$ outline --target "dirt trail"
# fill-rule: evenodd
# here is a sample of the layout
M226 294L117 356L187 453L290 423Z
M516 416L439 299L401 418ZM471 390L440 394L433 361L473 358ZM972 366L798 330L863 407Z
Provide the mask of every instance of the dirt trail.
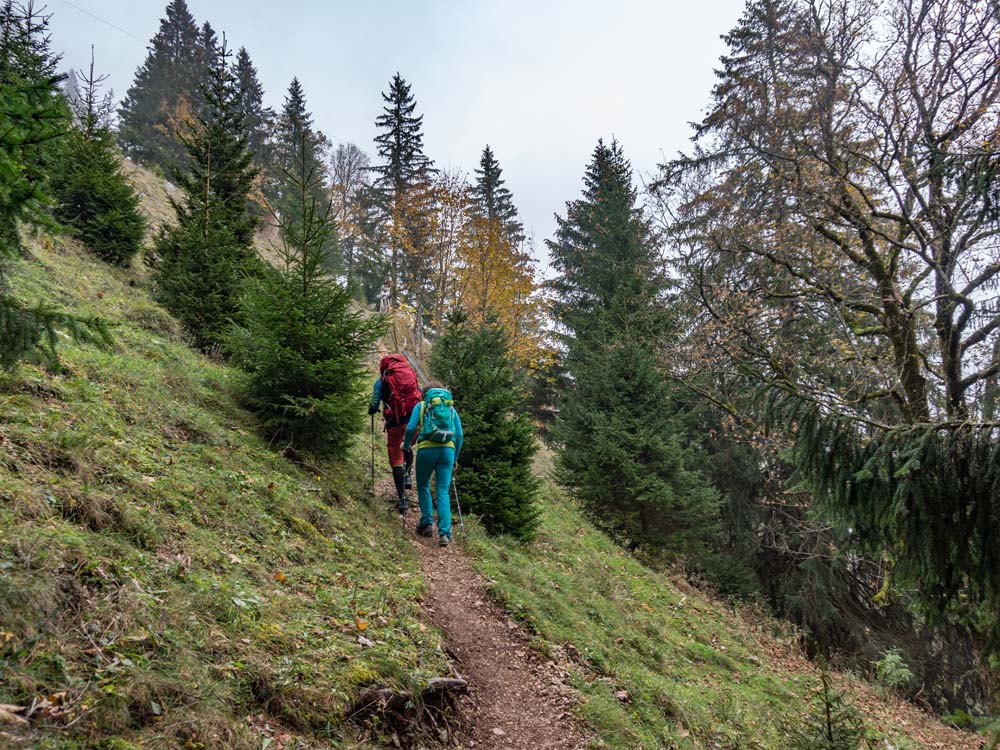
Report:
M554 663L542 659L528 647L528 636L501 608L488 598L484 578L475 573L463 545L456 517L455 540L448 548L438 548L437 539L417 537L413 531L420 514L414 507L404 520L419 554L429 589L425 606L429 617L443 632L456 670L470 684L470 695L462 701L463 729L459 738L459 747L480 750L577 750L587 747L587 737L571 714L574 698L564 670Z

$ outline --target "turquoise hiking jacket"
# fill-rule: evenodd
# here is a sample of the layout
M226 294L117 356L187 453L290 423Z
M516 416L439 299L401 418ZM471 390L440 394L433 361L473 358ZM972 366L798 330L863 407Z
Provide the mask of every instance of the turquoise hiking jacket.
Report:
M382 379L380 377L375 380L369 406L369 413L375 413L381 407L382 397Z
M421 417L423 412L423 406L427 400L439 396L451 399L451 393L445 389L432 389L424 394L425 399L413 409L405 434L404 445L411 445L414 438L419 434ZM416 448L449 447L454 448L456 461L460 453L463 442L463 432L460 417L456 408L455 413L455 440L446 444L423 441L417 444Z

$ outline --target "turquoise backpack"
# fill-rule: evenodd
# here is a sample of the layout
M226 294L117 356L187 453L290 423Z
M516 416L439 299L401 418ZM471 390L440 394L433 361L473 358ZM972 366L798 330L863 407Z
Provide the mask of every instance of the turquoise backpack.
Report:
M435 388L427 391L421 404L421 414L420 419L421 425L418 441L445 444L453 442L456 436L455 423L456 419L452 396L448 390L441 388Z

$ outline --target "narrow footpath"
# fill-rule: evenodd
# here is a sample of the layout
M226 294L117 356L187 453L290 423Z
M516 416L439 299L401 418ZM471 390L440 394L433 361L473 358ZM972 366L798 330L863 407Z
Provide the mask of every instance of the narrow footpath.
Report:
M485 579L476 573L464 548L456 517L455 540L445 549L438 547L436 538L417 537L413 531L420 513L412 506L404 522L419 553L428 588L425 606L429 619L442 630L456 670L470 684L470 695L461 701L463 729L457 738L459 747L481 750L581 750L587 746L587 736L578 725L572 714L574 699L566 671L556 663L545 660L528 647L528 634L487 596Z

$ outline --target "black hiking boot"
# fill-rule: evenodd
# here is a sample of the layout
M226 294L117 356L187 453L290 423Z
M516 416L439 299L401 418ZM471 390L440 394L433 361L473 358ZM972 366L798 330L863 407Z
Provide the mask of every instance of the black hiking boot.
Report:
M424 525L422 526L418 524L416 528L416 533L421 536L426 537L430 537L432 534L431 525Z
M438 543L439 547L447 547L450 541L448 536L442 533L439 537L439 541Z
M397 511L401 514L405 514L408 510L408 502L405 496L399 498L397 505Z
M404 477L404 489L408 490L412 490L412 479L410 474L406 474Z
M401 466L394 466L392 470L393 479L397 495L400 498L404 497L405 488L404 477L404 468Z

